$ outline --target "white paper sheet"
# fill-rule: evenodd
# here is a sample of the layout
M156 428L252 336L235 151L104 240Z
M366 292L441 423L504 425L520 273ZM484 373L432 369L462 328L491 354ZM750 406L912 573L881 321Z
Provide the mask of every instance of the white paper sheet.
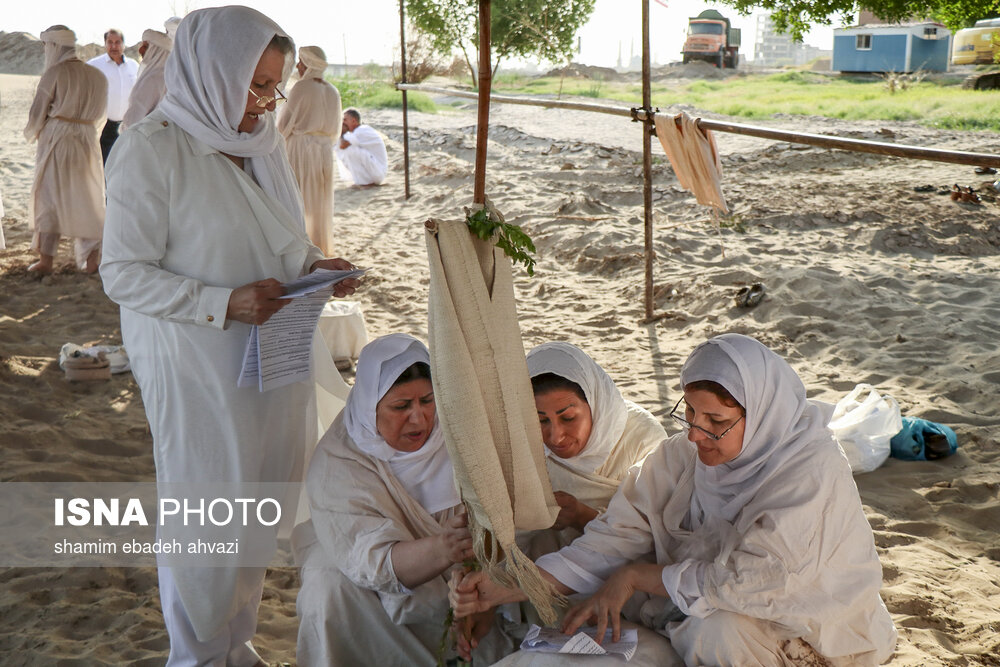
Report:
M599 645L595 640L597 628L593 626L581 627L575 635L569 637L556 628L543 628L532 624L520 647L523 651L584 655L621 655L627 662L635 654L638 642L637 630L633 628L622 629L619 642L611 642L612 631L610 627L606 630L603 643Z

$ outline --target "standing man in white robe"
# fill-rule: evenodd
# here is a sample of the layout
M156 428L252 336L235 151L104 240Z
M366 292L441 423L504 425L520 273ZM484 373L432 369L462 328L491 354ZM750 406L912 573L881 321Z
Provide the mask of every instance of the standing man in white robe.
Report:
M128 107L129 96L136 81L139 65L135 60L124 56L124 34L118 29L109 29L104 35L106 53L91 59L87 63L101 71L107 79L107 120L101 134L100 142L103 161L106 164L110 152L119 134L119 127Z
M388 169L386 148L382 136L368 125L361 123L360 113L355 108L349 108L344 111L341 135L335 152L341 167L355 184L361 186L381 184L387 174Z
M151 427L159 493L169 493L170 484L288 483L300 480L307 449L317 442L316 382L300 381L264 392L236 385L252 325L264 323L285 304L283 283L319 268L346 269L352 265L344 259L328 259L305 237L299 194L272 116L287 59L294 56L294 45L278 25L254 9L231 6L193 11L180 24L166 68L167 95L154 112L124 133L108 164L107 246L101 272L106 293L121 306L122 333ZM168 667L214 665L253 667L262 662L252 645L265 573L264 567L162 567L158 568L162 608L170 640ZM353 293L357 281L344 281L333 291L337 297Z
M299 48L298 74L302 79L290 89L287 103L279 114L278 129L285 138L289 160L302 194L307 235L327 256L334 253L332 222L334 207L334 160L333 147L340 137L342 117L341 98L338 89L323 78L327 63L325 54L317 45Z
M34 180L29 203L33 232L31 248L39 252L40 260L28 267L30 272L51 273L61 235L75 238L76 265L90 274L97 271L105 212L104 178L96 127L104 117L107 101L107 82L102 73L77 59L75 49L75 33L64 26L54 26L40 34L45 49L46 67L38 84L24 132L26 139L38 142Z
M147 29L142 36L144 47L139 47L143 58L139 67L137 77L128 99L128 106L118 131L123 131L143 118L153 110L167 92L164 77L164 71L167 58L172 48L172 38L163 32Z

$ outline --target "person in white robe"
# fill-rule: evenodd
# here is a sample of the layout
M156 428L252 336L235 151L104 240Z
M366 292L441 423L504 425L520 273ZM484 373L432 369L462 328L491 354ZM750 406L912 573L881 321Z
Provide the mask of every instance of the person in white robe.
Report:
M306 46L299 49L298 73L301 78L289 91L288 100L278 117L278 128L285 138L289 159L303 198L307 233L312 241L328 255L334 252L333 228L335 167L333 147L340 137L342 118L341 98L338 89L324 79L327 63L325 53L317 46Z
M668 436L658 420L644 408L623 398L611 377L580 348L566 342L546 342L528 352L527 363L535 397L545 449L547 470L561 510L553 530L536 532L532 537L528 555L534 558L568 544L581 534L585 525L605 509L629 468L640 462Z
M567 612L562 627L569 632L595 617L599 632L609 625L617 636L622 610L637 591L646 597L634 619L666 635L687 665L790 665L796 660L821 658L831 665L876 665L892 657L897 634L880 595L881 568L871 532L848 464L817 408L807 401L803 384L789 364L751 337L727 333L697 347L680 372L684 394L672 414L688 429L653 452L640 467L633 468L603 515L588 524L585 534L569 546L538 559L538 565L558 591L592 596ZM458 616L481 611L481 606L518 599L518 592L499 587L475 574L453 578L452 602Z
M122 332L152 432L158 489L174 483L286 483L300 480L307 448L315 445L318 436L314 381L300 381L264 392L236 385L252 325L264 323L284 305L282 284L318 268L345 269L352 265L344 259L326 259L306 236L296 184L273 119L274 97L295 46L281 28L263 14L245 7L231 6L191 11L180 25L166 67L167 94L156 110L123 133L108 163L107 243L101 268L105 291L121 308ZM160 595L171 646L167 665L255 665L261 660L251 644L265 574L264 567L159 567ZM354 280L340 283L333 294L346 297L359 284ZM322 343L313 346L314 377L321 357Z
M29 203L33 233L31 248L39 252L40 259L29 267L29 271L51 273L61 235L74 238L76 266L90 274L97 271L105 212L105 184L97 129L104 117L107 104L107 81L100 71L82 62L76 57L74 32L58 24L41 33L45 54L45 69L38 84L24 132L27 141L38 141L34 178Z
M340 167L357 186L380 185L387 175L388 163L386 148L383 137L370 126L362 123L360 114L355 108L348 108L344 112L340 139L336 146L335 151Z
M318 445L306 477L312 520L297 526L292 536L296 562L301 565L301 587L296 606L300 621L296 660L305 667L336 665L435 665L448 613L448 572L473 554L472 542L442 430L437 421L427 347L407 334L391 334L372 341L360 353L356 378L345 408ZM482 643L476 657L489 664L513 648L496 629Z
M142 61L139 66L136 80L129 95L128 106L118 131L123 131L149 114L156 106L167 92L164 77L164 71L167 58L172 48L172 39L166 33L150 29L143 31L142 39L145 46Z

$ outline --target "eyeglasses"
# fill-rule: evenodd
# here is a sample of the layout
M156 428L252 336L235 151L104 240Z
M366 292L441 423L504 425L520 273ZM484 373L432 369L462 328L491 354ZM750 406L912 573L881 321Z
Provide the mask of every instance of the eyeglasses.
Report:
M273 102L275 105L279 105L287 99L278 88L274 89L275 97L258 95L252 89L248 89L248 92L256 98L256 106L259 108L265 108Z
M684 400L682 396L669 414L674 420L687 429L696 429L710 438L716 441L720 440L733 430L740 421L744 419L744 415L741 415L733 424L720 434L717 435L707 430L688 421L676 413L681 403Z

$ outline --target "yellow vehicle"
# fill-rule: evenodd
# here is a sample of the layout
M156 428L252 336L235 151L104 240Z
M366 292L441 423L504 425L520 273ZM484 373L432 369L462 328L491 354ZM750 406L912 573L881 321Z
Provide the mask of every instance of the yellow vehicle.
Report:
M980 64L992 64L998 49L994 44L993 37L995 33L1000 40L1000 18L978 20L973 27L960 30L955 33L953 40L951 63L955 65Z

